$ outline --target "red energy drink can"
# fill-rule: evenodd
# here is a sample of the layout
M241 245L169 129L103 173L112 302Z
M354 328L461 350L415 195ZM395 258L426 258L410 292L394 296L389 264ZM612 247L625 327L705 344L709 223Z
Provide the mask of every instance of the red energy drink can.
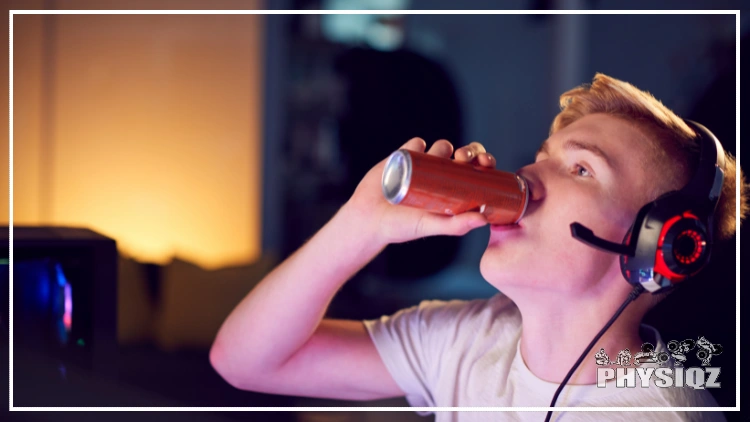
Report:
M451 159L401 149L390 155L386 163L382 179L382 190L385 197L390 203L410 206L448 215L455 215L470 211L481 212L491 224L504 225L517 223L524 215L528 202L529 192L526 180L517 174L458 162Z

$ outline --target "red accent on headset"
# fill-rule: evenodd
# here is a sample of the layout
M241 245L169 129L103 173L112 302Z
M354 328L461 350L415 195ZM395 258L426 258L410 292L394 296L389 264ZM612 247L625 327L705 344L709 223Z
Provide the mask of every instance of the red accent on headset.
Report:
M671 271L665 262L662 248L665 237L669 230L675 223L683 218L690 218L700 220L693 213L686 211L681 215L670 218L664 225L659 236L657 247L657 251L655 259L654 271L667 278L674 283L680 282L686 279L687 275L678 274ZM687 235L694 240L696 247L691 255L686 257L681 255L675 257L683 264L690 264L696 261L700 256L703 250L705 243L700 235L693 230L687 230L676 237Z
M662 248L664 240L665 237L672 225L673 225L683 217L679 215L674 217L673 217L666 221L661 230L657 246L659 250L660 249Z
M685 265L691 264L697 261L701 255L705 246L705 241L702 237L697 231L693 230L687 230L679 235L676 240L683 236L689 237L694 241L695 247L690 255L686 256L685 255L681 255L675 252L675 258L681 263Z
M630 242L632 234L632 226L631 228L627 233L626 239L625 242L626 245L630 245ZM626 269L625 271L627 280L630 281L631 277L631 275L630 271ZM628 257L627 255L623 255L623 261L626 265L628 261Z
M658 273L670 280L673 283L678 283L685 280L687 276L675 273L669 269L664 260L664 257L662 249L658 249L657 251L655 263L654 268L654 272Z

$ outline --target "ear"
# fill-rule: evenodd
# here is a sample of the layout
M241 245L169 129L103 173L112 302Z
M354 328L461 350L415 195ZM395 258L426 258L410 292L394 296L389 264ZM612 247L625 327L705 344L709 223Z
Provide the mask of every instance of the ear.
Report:
M650 353L654 351L655 347L650 343L646 342L648 343L644 343L641 348L642 352L646 353Z

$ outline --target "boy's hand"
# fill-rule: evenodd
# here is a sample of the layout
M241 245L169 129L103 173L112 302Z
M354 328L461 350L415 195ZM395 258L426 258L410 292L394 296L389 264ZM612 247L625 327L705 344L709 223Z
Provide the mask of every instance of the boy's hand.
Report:
M437 235L463 235L473 229L487 224L486 218L478 212L468 212L454 216L442 215L411 207L391 204L383 197L381 184L386 158L379 163L366 174L345 207L361 221L363 230L367 230L380 244L400 243L423 237ZM468 162L486 167L494 168L496 164L494 157L487 153L481 144L474 142L455 151L455 161ZM445 140L439 140L429 149L428 154L448 158L453 154L453 145ZM420 138L413 138L400 148L423 153L427 144Z

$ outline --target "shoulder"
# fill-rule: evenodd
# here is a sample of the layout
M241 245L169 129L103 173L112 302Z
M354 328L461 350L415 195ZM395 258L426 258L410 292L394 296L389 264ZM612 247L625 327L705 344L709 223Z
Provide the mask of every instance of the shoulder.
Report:
M366 328L374 335L385 332L389 332L391 337L417 336L425 342L435 345L434 343L453 343L467 336L474 336L479 332L486 333L508 331L507 327L520 327L520 313L514 303L505 295L499 293L489 298L469 300L423 300L419 304L401 310L392 315L385 315L378 319L364 321Z
M718 404L708 390L699 390L687 386L681 387L658 387L652 379L648 387L622 388L614 394L605 396L590 405L612 407L663 408L663 411L639 411L635 413L626 412L621 419L612 420L631 420L634 416L636 420L654 421L682 421L697 422L712 421L721 422L726 420L723 412L718 409L707 411L697 409L702 408L717 408ZM667 408L687 408L692 410L687 411Z
M706 408L719 407L716 401L708 390L700 390L689 387L671 387L669 388L658 388L659 392L658 399L660 403L656 406L673 407L696 408ZM726 418L723 412L718 410L714 411L680 411L668 412L677 419L675 420L701 422L708 421L725 422Z
M708 390L704 389L696 389L688 386L680 387L673 387L655 387L659 392L658 398L660 405L674 407L717 407L718 405L716 401Z
M452 300L448 301L438 300L425 300L413 307L400 311L393 317L402 313L411 315L418 318L423 328L429 329L436 326L449 325L459 326L464 325L489 325L517 320L520 324L520 314L515 304L505 295L499 293L489 298L470 300Z

